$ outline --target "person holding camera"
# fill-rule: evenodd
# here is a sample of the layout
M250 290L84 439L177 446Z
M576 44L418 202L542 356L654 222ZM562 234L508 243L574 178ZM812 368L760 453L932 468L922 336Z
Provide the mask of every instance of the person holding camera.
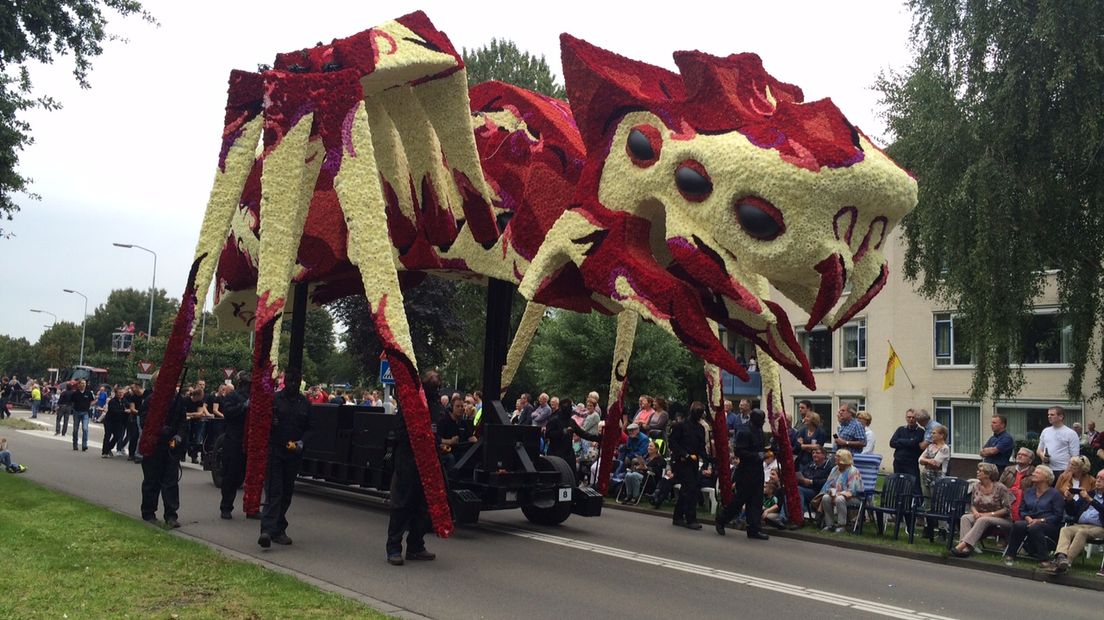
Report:
M295 480L301 467L304 438L311 425L309 414L310 403L300 391L301 371L297 368L289 368L285 373L285 381L283 389L275 394L269 445L269 453L265 485L265 504L262 510L260 532L258 543L262 548L269 548L273 542L282 545L292 545L292 539L285 534L288 526L286 514L292 500Z

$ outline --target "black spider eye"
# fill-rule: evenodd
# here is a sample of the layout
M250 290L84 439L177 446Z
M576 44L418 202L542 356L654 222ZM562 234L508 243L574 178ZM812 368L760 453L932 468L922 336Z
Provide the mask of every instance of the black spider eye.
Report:
M647 168L654 164L658 160L663 141L657 129L649 125L638 125L630 130L626 143L626 151L631 161L638 167Z
M702 202L711 195L713 188L712 182L704 167L698 161L688 160L677 166L675 182L682 196L691 202Z
M757 197L749 196L737 200L735 207L737 217L744 230L752 237L763 241L775 239L785 231L785 225L781 212L769 202Z

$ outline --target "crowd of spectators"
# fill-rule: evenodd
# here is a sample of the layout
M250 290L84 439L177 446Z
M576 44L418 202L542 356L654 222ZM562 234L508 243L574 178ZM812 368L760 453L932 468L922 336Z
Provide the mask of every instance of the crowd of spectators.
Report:
M1036 448L1018 447L1003 415L991 416L991 434L977 455L979 460L957 531L959 538L951 553L962 558L976 552L984 540L993 538L1010 566L1022 551L1048 571L1063 572L1090 541L1104 539L1104 469L1094 474L1090 455L1104 460L1104 437L1093 424L1066 426L1064 409L1052 407ZM702 505L716 496L721 484L733 484L741 461L739 451L729 444L730 472L718 472L710 436L713 431L712 413L704 407L699 419L691 420L684 409L671 407L665 398L640 395L636 407L618 420L618 443L613 459L611 495L622 503L650 503L655 509L675 499L682 480L668 441L676 425L697 424L706 441L694 465ZM848 532L866 489L853 455L877 453L877 439L871 428L872 416L849 402L840 403L835 434L807 400L797 406L801 422L790 434L802 515L826 531ZM139 385L90 387L84 382L54 386L45 381L4 377L0 385L0 415L7 414L7 402L19 395L30 404L32 419L45 412L56 414L55 434L66 435L72 417L74 450L87 450L88 422L104 423L103 457L122 456L141 462L136 447L150 392ZM596 481L600 438L606 423L597 391L578 400L546 394L521 394L508 416L512 424L539 427L542 452L567 460L582 486ZM947 472L952 457L948 430L923 409L909 409L904 422L888 439L892 472L914 476L924 503ZM434 395L430 402L441 459L445 465L455 461L459 447L477 441L477 428L483 412L482 394L475 392ZM733 518L737 528L750 520L783 528L793 521L787 513L779 458L768 432L755 464L762 463L762 504L749 519L750 504ZM218 403L233 387L225 384L210 392L201 380L184 392L189 396L187 454L196 463L209 433L217 434L221 416ZM384 406L384 396L377 390L365 391L302 386L311 403ZM758 413L747 399L724 402L723 414L730 439L747 430ZM0 462L12 472L10 455L0 443Z

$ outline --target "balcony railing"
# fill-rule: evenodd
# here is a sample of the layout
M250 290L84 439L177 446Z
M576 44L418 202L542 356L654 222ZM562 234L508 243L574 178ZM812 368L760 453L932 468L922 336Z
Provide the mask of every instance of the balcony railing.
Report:
M762 381L761 374L757 371L753 371L749 372L749 381L743 381L737 377L726 372L722 371L722 379L723 391L726 396L736 396L759 397L762 393Z

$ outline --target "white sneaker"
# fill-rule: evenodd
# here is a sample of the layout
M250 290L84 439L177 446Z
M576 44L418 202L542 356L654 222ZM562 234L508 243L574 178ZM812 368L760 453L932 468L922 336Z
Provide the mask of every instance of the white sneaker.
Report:
M841 526L838 526L834 528L834 532L837 533L843 533L845 532L845 528Z

